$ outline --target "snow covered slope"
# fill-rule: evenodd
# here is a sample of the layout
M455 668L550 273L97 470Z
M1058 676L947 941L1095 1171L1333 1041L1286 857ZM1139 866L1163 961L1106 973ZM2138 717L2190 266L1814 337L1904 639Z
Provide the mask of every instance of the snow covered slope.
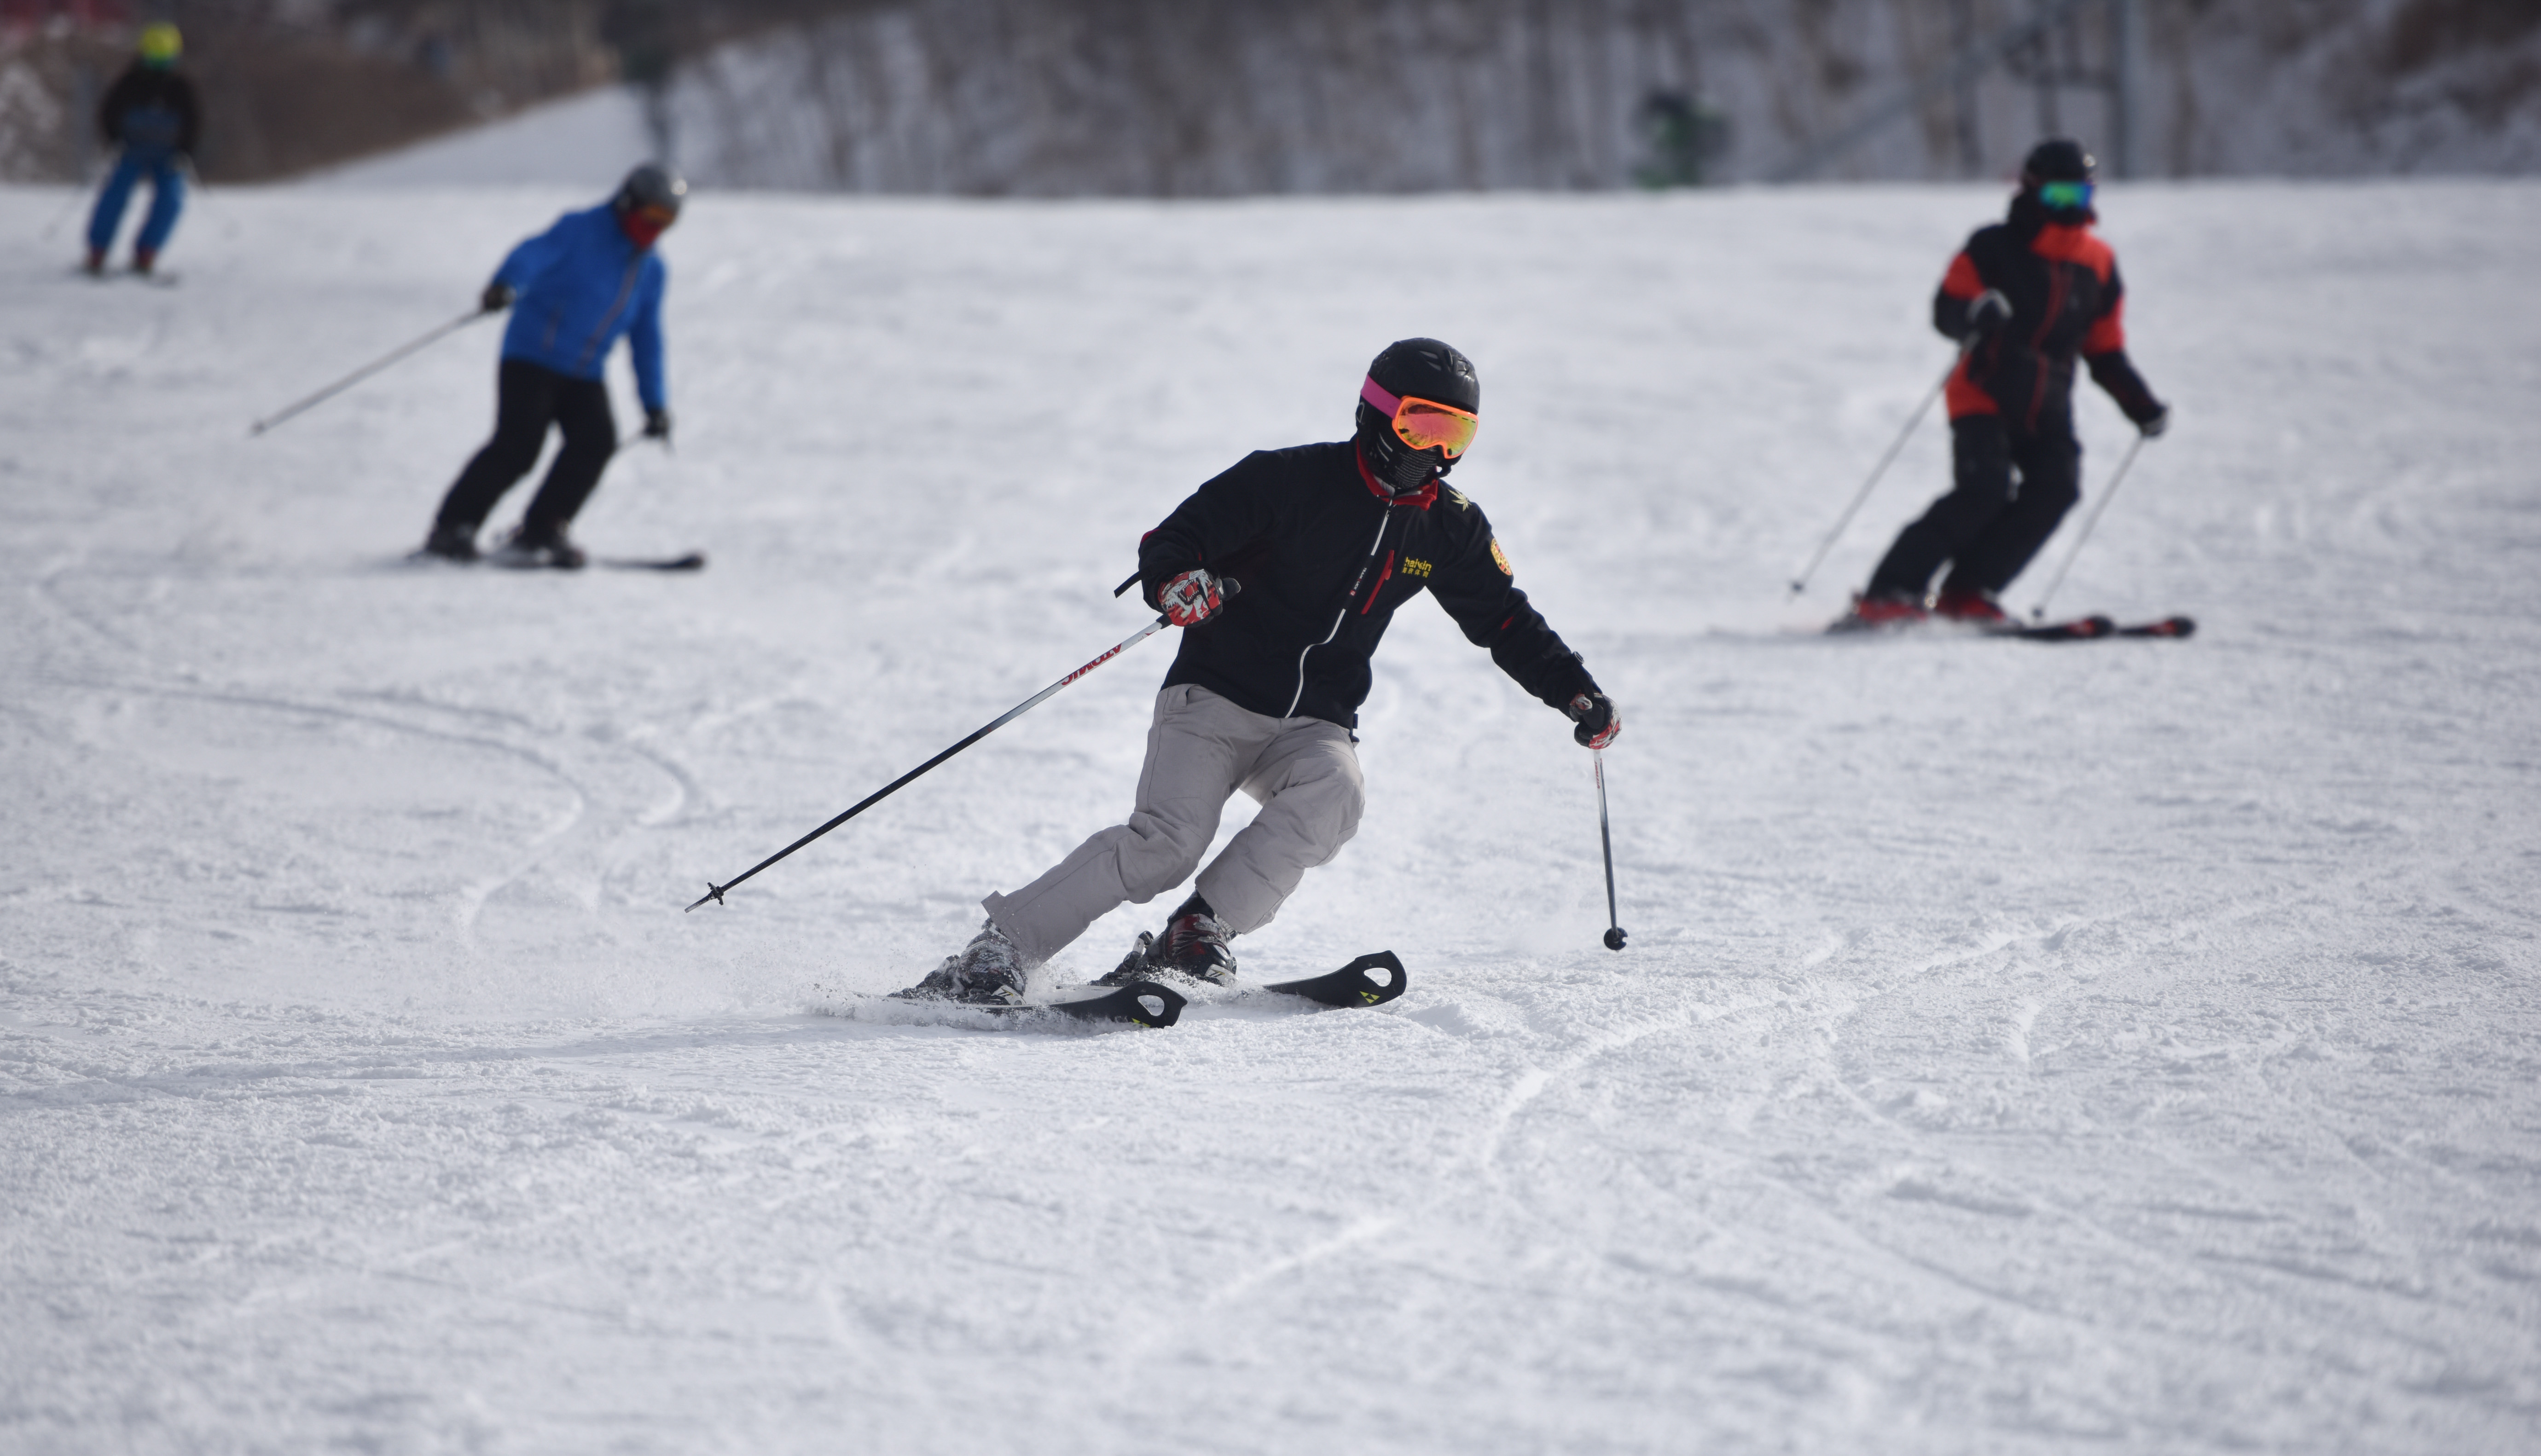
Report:
M1993 188L1161 206L867 203L702 194L666 246L678 454L629 450L581 522L597 550L710 549L703 575L516 575L401 563L488 420L495 328L480 325L259 440L248 422L467 308L504 246L583 196L550 190L211 192L177 236L173 289L72 277L48 190L0 191L0 1449L748 1452L2506 1451L2541 1445L2541 409L2540 185L2111 188L2138 358L2179 424L2142 455L2058 605L2202 618L2189 643L1835 642L1812 632L1945 474L1944 436L1927 422L1800 603L1782 586L1948 357L1924 321L1930 286ZM1520 578L1626 709L1610 767L1629 951L1607 953L1588 755L1425 606L1399 619L1361 728L1372 803L1360 838L1238 952L1266 975L1399 949L1412 993L1373 1012L1194 1011L1173 1031L1025 1036L819 1014L908 980L970 934L982 892L1014 886L1126 806L1168 640L1134 650L842 831L693 916L679 907L1128 633L1139 610L1109 595L1143 528L1243 450L1340 435L1367 357L1407 332L1446 336L1481 363L1488 423L1459 483L1489 511ZM2127 434L2098 395L2082 403L2087 493L2099 491ZM1053 970L1098 974L1160 906L1106 920Z

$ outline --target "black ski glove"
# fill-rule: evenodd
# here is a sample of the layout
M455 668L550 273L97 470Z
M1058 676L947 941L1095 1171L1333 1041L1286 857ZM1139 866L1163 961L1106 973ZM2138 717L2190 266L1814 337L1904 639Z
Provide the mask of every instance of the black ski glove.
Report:
M1574 741L1593 750L1610 745L1621 732L1620 715L1611 699L1601 692L1593 690L1574 696L1564 710L1574 723Z
M661 440L667 447L672 439L672 416L667 408L647 410L643 434L644 438Z
M2141 433L2146 439L2158 438L2164 434L2168 426L2171 412L2167 405L2158 405L2153 413L2138 422Z
M1999 289L1988 289L1969 303L1966 315L1970 335L1978 337L1989 335L2008 323L2014 315L2011 304Z
M487 285L480 297L481 310L485 312L498 312L508 308L515 298L514 290L506 283L497 281Z

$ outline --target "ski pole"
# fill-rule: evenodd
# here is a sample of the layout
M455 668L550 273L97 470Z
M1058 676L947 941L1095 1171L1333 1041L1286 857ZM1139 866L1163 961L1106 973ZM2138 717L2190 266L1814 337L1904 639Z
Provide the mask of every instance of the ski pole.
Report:
M1790 594L1795 597L1804 591L1806 584L1911 437L1933 402L1941 393L1979 336L1972 332L1952 362L1919 403L1901 431L1806 564L1790 584Z
M722 905L724 892L738 885L842 824L975 743L1169 624L1167 617L1160 616L1101 655L845 810L790 845L723 884L709 883L708 893L685 908L690 912L710 899Z
M1625 948L1626 933L1620 926L1617 908L1616 887L1602 751L1598 749L1592 752L1599 808L1601 841L1604 857L1606 887L1610 913L1610 927L1602 941L1610 950L1621 951Z
M304 398L252 425L251 436L257 436L307 410L463 327L490 314L491 311L477 309L440 325L418 338L397 349Z
M84 163L79 182L63 205L52 214L41 234L41 242L51 243L64 223L76 213L79 203L90 196L96 176L95 165Z
M2034 621L2043 619L2049 602L2088 539L2098 520L2115 494L2147 437L2140 432L2087 516L2073 545L2030 611Z
M192 156L188 153L179 153L177 165L182 176L188 202L197 214L197 227L207 229L218 214L211 206L211 194Z

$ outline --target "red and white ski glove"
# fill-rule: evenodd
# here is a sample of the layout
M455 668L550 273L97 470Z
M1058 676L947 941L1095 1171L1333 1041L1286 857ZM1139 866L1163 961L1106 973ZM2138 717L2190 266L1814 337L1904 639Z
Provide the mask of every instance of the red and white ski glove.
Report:
M1158 591L1158 607L1173 625L1184 627L1196 626L1217 612L1223 603L1222 589L1219 579L1204 569L1197 569L1180 574L1168 581Z
M1620 715L1612 701L1602 691L1576 695L1563 711L1574 721L1574 740L1583 746L1593 749L1603 749L1619 736L1621 728Z

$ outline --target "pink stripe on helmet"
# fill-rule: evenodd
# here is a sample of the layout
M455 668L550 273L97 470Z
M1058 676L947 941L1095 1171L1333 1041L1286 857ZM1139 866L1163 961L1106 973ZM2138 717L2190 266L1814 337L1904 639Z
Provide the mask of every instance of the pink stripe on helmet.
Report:
M1401 408L1401 399L1383 388L1370 375L1363 382L1359 397L1391 420Z

